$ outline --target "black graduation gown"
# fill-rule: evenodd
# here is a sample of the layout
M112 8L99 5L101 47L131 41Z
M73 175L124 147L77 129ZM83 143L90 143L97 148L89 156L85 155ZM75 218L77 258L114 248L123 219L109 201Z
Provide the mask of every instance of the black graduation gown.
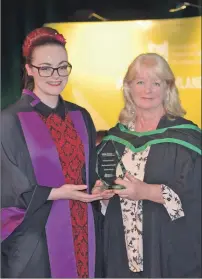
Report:
M152 145L150 151L146 165L144 181L151 184L164 184L170 187L178 195L181 200L185 216L174 221L172 221L163 205L146 200L143 200L143 272L135 273L129 271L120 203L120 198L116 195L110 200L105 217L104 236L104 246L105 276L109 278L130 278L134 277L155 278L180 278L197 278L201 277L201 155L194 151L179 144L166 142ZM133 137L133 146L140 147L150 140L157 139L168 138L182 140L193 145L201 150L201 136L200 132L189 129L168 129L162 134L151 136ZM157 129L178 125L194 123L179 117L173 122L166 117L162 117ZM108 132L109 134L122 137L116 126ZM115 142L117 148L121 156L125 148L122 144Z
M27 277L36 278L46 278L51 277L49 258L48 254L45 227L52 205L53 201L46 201L52 188L42 187L37 184L30 157L17 114L19 112L24 112L36 110L45 113L42 102L34 107L29 104L34 99L30 96L24 94L19 101L2 111L1 116L1 126L2 136L1 141L2 145L1 156L2 160L1 203L2 208L9 208L14 207L27 210L29 204L32 198L31 206L22 223L1 243L2 271L2 277L23 278ZM90 170L89 174L90 186L93 186L96 178L95 171L95 162L96 158L95 143L96 132L91 118L88 112L84 109L74 104L60 100L59 110L64 106L67 111L72 111L77 110L81 111L88 131L89 149L89 166ZM95 277L102 277L102 256L101 249L103 245L101 242L102 225L103 219L99 209L99 202L93 202L93 209L95 225L96 241L96 254ZM85 176L85 168L83 172L83 180Z

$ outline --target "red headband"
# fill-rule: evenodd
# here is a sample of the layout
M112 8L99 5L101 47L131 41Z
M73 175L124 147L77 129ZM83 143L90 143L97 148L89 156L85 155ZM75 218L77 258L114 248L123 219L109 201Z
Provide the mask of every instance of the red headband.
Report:
M65 46L66 42L66 41L63 35L56 32L58 31L55 30L50 28L44 27L33 30L28 36L27 36L24 42L22 50L23 51L23 55L24 57L28 57L30 50L34 42L44 38L52 38L61 43Z

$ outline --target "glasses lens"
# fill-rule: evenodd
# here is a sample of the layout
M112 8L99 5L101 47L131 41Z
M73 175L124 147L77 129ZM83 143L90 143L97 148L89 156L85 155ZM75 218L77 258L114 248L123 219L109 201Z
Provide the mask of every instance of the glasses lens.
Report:
M41 67L39 70L39 72L40 76L45 77L50 77L52 75L53 69L50 67Z
M69 75L71 71L71 67L68 65L64 65L66 66L62 66L58 68L58 72L60 76L68 76Z

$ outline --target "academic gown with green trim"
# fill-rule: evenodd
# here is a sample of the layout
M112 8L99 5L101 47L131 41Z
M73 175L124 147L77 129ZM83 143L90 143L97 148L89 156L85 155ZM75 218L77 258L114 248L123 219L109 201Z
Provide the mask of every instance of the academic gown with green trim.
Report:
M104 248L105 276L108 278L130 278L134 277L155 278L189 278L197 278L201 277L201 131L192 122L182 118L178 118L172 122L165 116L160 121L156 131L144 133L132 133L124 126L119 124L109 131L109 136L104 139L113 139L120 155L122 155L126 146L136 148L137 152L147 147L147 143L151 146L145 169L145 173L144 182L151 184L164 184L170 187L179 197L181 201L185 216L174 221L172 221L163 205L158 203L146 200L143 201L143 272L137 273L129 272L121 209L119 196L115 195L109 202L105 217L104 238ZM169 127L183 125L175 128L163 129ZM121 139L126 139L123 145Z

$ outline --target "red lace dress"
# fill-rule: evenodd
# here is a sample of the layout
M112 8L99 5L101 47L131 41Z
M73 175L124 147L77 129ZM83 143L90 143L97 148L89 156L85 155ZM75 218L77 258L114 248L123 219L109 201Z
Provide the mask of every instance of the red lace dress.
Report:
M41 116L42 119L48 127L57 149L62 167L63 173L65 177L65 182L68 184L74 184L76 185L83 184L82 177L82 169L84 165L85 160L84 155L84 149L81 140L76 131L69 115L67 114L64 120L54 112L47 117ZM88 236L87 203L82 203L84 202L70 200L69 202L71 213L71 219L74 245L78 276L80 278L88 278Z

